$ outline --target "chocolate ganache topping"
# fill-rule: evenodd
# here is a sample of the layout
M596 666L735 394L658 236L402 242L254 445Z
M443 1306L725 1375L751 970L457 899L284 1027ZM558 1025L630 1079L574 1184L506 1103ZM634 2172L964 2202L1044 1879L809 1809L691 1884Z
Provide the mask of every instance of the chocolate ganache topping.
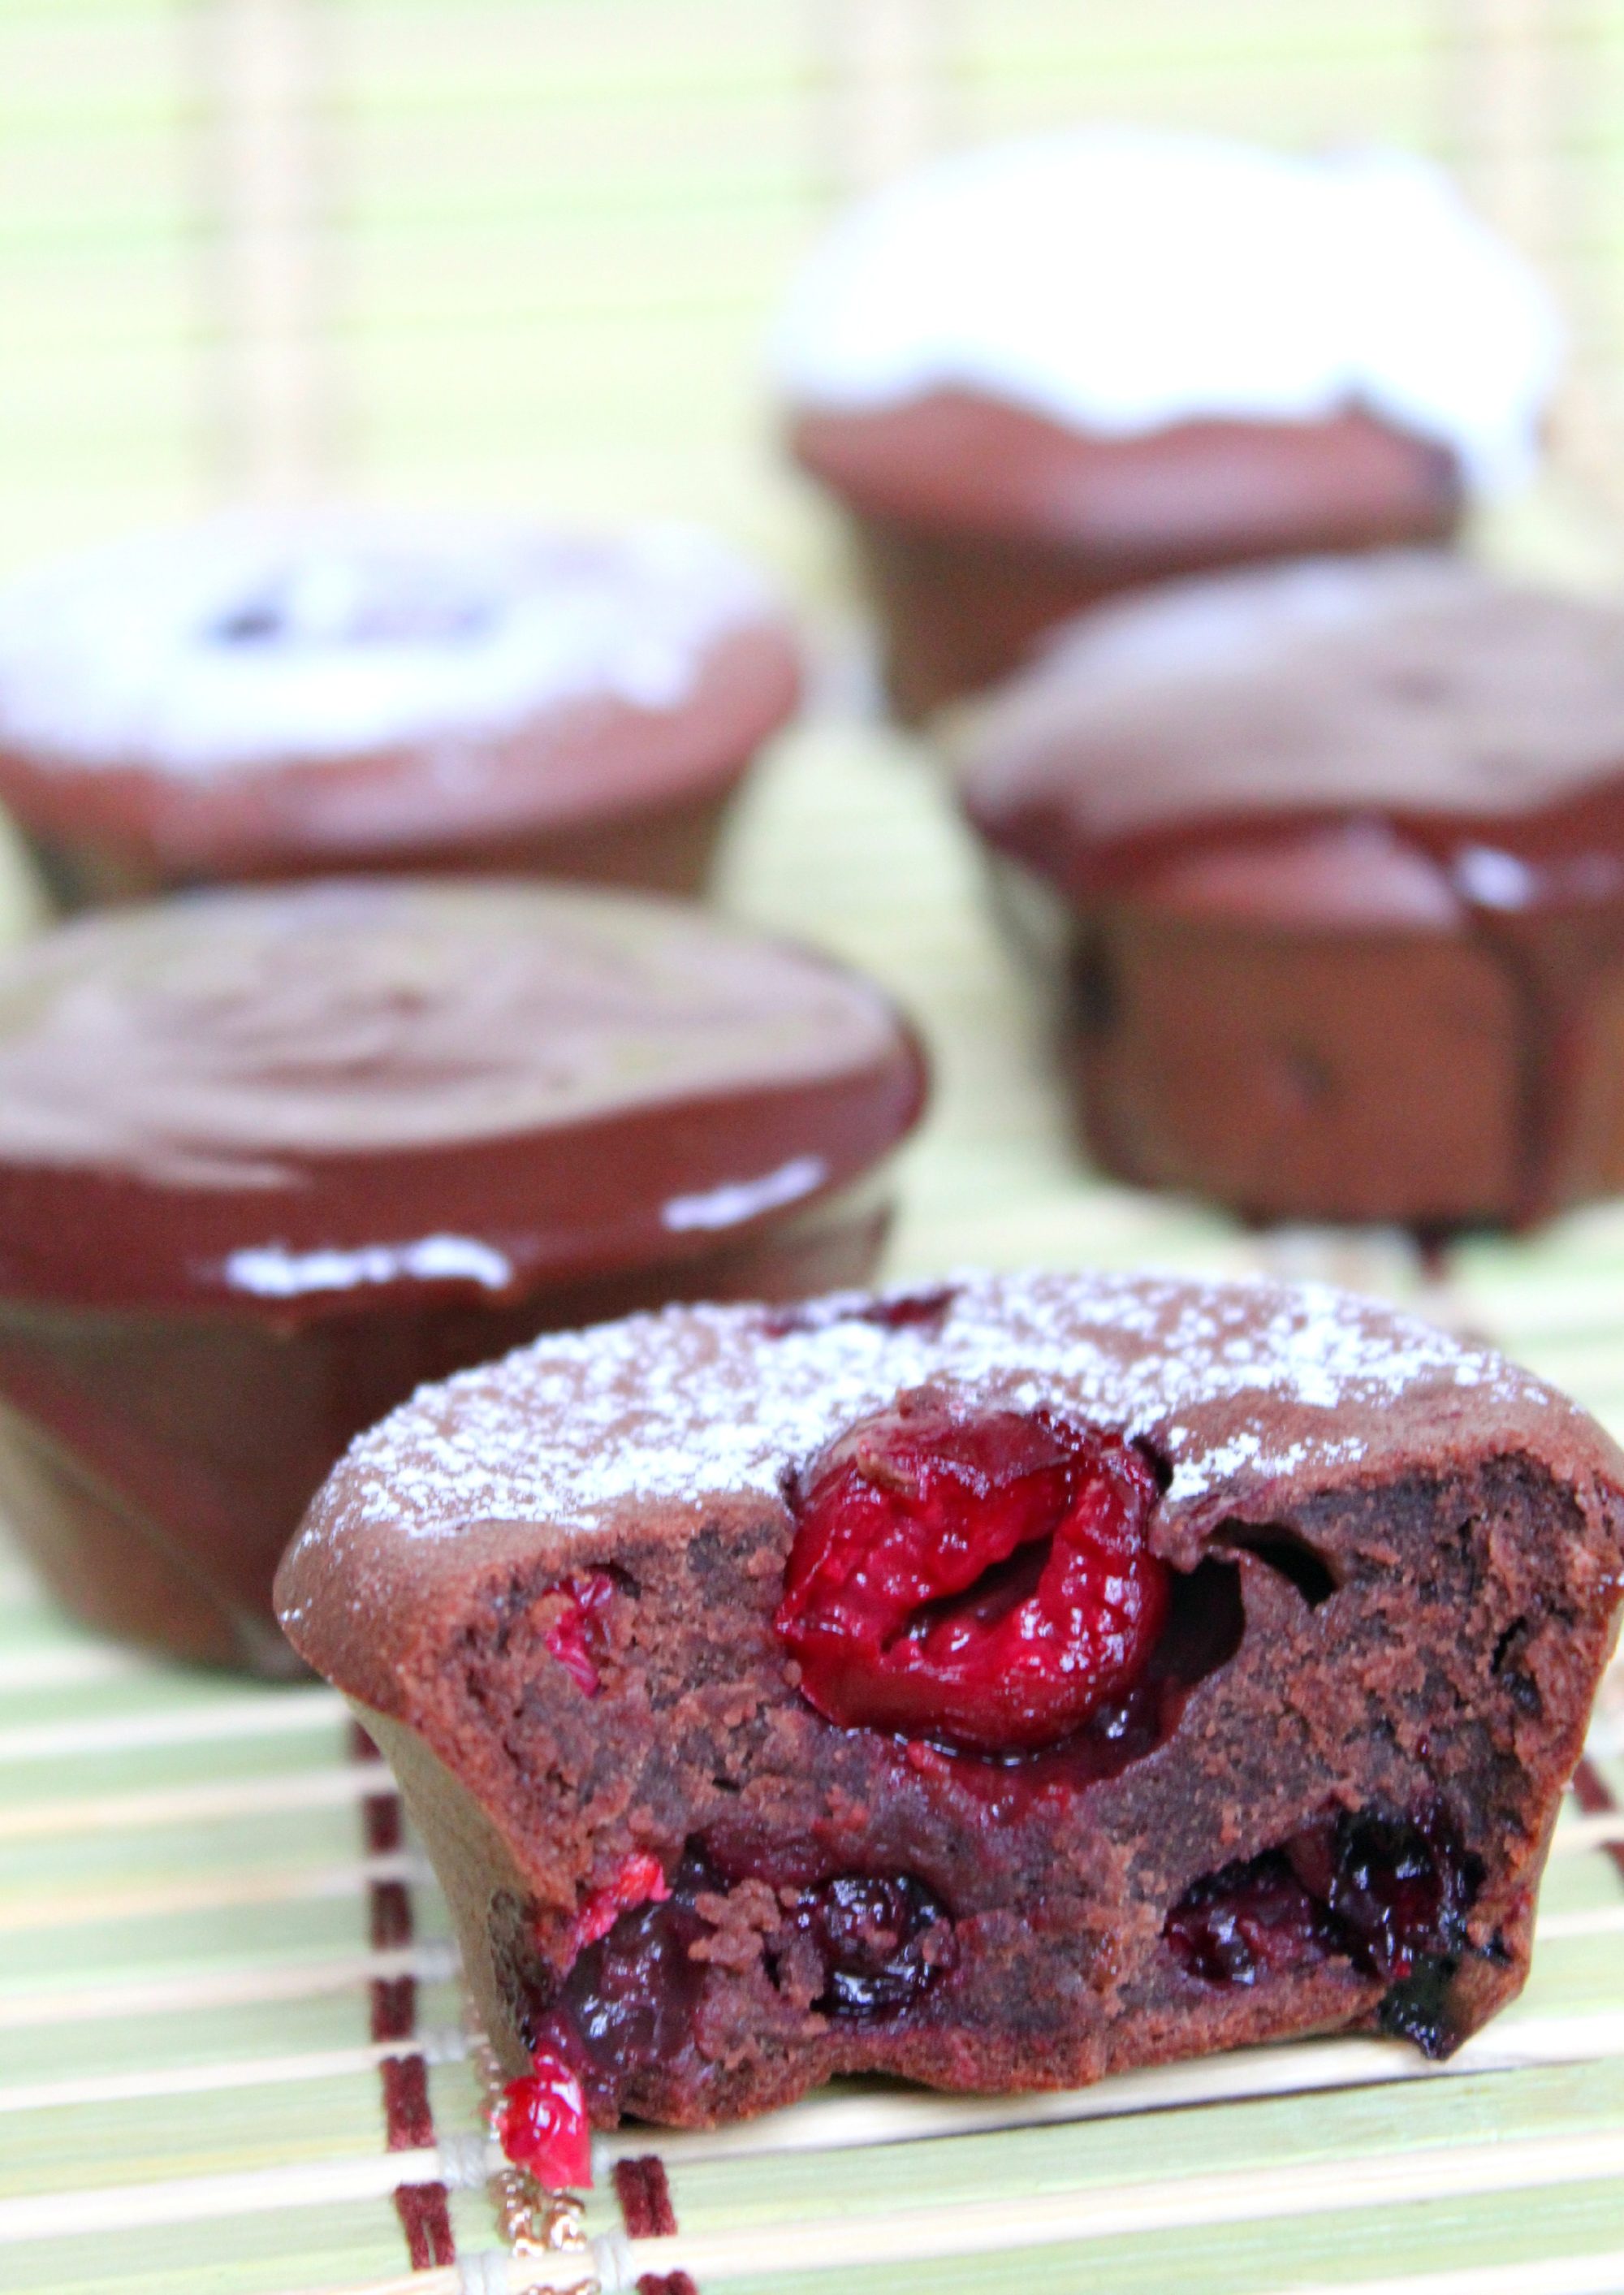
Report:
M922 1060L880 992L837 967L669 902L555 889L396 880L210 894L72 923L0 962L0 1295L110 1303L147 1299L333 1302L382 1284L472 1286L481 1295L519 1295L540 1282L676 1258L850 1182L896 1142L921 1104Z
M1450 556L1416 551L1196 577L1098 610L991 708L976 730L966 796L974 817L997 842L1077 892L1161 874L1176 846L1232 845L1354 815L1391 821L1452 876L1456 894L1510 908L1538 897L1595 898L1624 886L1624 616L1604 604L1503 582Z

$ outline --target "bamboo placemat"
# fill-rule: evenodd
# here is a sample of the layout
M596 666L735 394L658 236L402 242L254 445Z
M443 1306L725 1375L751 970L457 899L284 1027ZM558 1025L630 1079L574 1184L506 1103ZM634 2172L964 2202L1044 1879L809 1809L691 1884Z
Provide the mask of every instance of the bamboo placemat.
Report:
M401 1824L386 1771L363 1755L337 1698L322 1687L268 1690L151 1666L71 1629L9 1564L0 1628L0 2285L32 2295L308 2294L485 2295L547 2285L794 2295L1084 2290L1090 2295L1274 2295L1330 2287L1378 2295L1595 2295L1624 2285L1624 1716L1600 1720L1579 1800L1565 1810L1541 1903L1535 1972L1523 1998L1445 2067L1429 2067L1402 2044L1355 2039L1275 2047L1120 2079L1085 2093L981 2102L853 2085L764 2121L705 2136L632 2130L604 2143L577 2253L510 2255L507 2237L526 2212L498 2181L440 1897ZM955 1262L1163 1264L1330 1273L1489 1332L1624 1430L1624 1208L1583 1215L1535 1244L1469 1246L1431 1283L1399 1239L1294 1233L1258 1242L1198 1212L1098 1185L1066 1153L1031 1002L984 916L973 861L922 753L831 705L773 760L740 822L725 890L738 911L835 946L883 976L921 1016L937 1051L938 1096L924 1135L905 1157L893 1270L920 1274Z
M1618 110L1624 14L1600 0L0 0L0 155L10 195L0 245L0 555L9 563L187 506L210 482L268 490L315 478L414 495L542 500L595 516L655 510L718 522L831 592L830 555L771 462L755 374L764 313L829 201L940 145L1098 111L1313 141L1377 135L1447 149L1490 211L1562 280L1604 434L1624 373ZM0 2287L37 2292L517 2290L549 2272L502 2266L502 2228L440 1901L334 1699L320 1689L269 1692L146 1666L73 1632L11 1571L0 1604ZM869 2087L724 2136L607 2145L585 2233L601 2242L675 2220L681 2246L601 2250L606 2274L745 2290L1269 2291L1325 2286L1460 2295L1624 2290L1624 1877L1616 1867L1624 1762L1605 1734L1546 1886L1535 1978L1518 2005L1441 2071L1374 2041L1275 2049L1114 2083L1084 2095L981 2106ZM1066 1155L1029 1003L983 919L971 865L918 755L834 715L785 748L744 822L730 886L736 906L843 949L890 980L930 1028L942 1079L934 1115L906 1164L895 1272L958 1262L1269 1266L1386 1289L1490 1333L1624 1429L1624 1212L1587 1215L1532 1247L1470 1246L1431 1285L1398 1239L1283 1236L1258 1246L1201 1214L1086 1182ZM1614 574L1616 537L1585 527L1595 465L1558 519L1523 519L1518 552ZM0 911L17 896L0 845Z

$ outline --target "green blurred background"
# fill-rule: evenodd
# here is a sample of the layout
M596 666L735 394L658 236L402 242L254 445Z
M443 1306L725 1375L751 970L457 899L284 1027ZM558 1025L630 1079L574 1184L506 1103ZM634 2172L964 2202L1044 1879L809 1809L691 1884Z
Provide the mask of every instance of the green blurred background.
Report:
M1558 439L1581 530L1608 500L1624 411L1624 13L1619 0L0 0L0 567L224 495L323 491L543 503L579 513L672 512L715 521L822 585L830 562L827 531L776 464L758 365L763 327L789 267L834 204L935 151L1022 127L1100 116L1214 127L1296 145L1377 137L1428 148L1457 167L1481 207L1551 274L1572 319L1579 358ZM1592 561L1606 542L1576 535L1564 546Z

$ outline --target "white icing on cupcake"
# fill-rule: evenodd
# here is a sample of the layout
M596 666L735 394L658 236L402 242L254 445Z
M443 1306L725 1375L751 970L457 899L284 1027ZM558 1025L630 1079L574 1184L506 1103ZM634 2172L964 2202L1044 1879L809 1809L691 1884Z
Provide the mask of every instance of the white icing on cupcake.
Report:
M1136 436L1189 419L1316 420L1355 404L1454 450L1472 486L1499 491L1527 478L1561 361L1561 329L1550 298L1534 274L1474 217L1445 173L1419 158L1383 151L1300 157L1212 140L1100 127L956 156L892 187L848 213L805 267L776 330L772 361L781 389L796 406L850 411L894 406L940 388L974 389L1098 435Z
M192 777L279 760L333 759L461 733L497 734L545 711L597 695L650 711L678 710L692 697L707 649L731 631L774 617L767 586L719 543L686 529L650 526L611 536L571 535L515 522L330 510L307 515L236 512L187 528L133 537L34 572L0 593L0 741L81 769L132 765Z

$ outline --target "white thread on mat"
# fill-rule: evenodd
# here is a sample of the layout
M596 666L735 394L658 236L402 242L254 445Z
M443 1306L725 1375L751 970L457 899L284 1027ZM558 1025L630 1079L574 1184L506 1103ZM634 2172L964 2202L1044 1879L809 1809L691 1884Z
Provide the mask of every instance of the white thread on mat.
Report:
M450 2191L481 2190L502 2162L501 2150L487 2138L477 2134L454 2131L438 2134L437 2140L441 2179Z

